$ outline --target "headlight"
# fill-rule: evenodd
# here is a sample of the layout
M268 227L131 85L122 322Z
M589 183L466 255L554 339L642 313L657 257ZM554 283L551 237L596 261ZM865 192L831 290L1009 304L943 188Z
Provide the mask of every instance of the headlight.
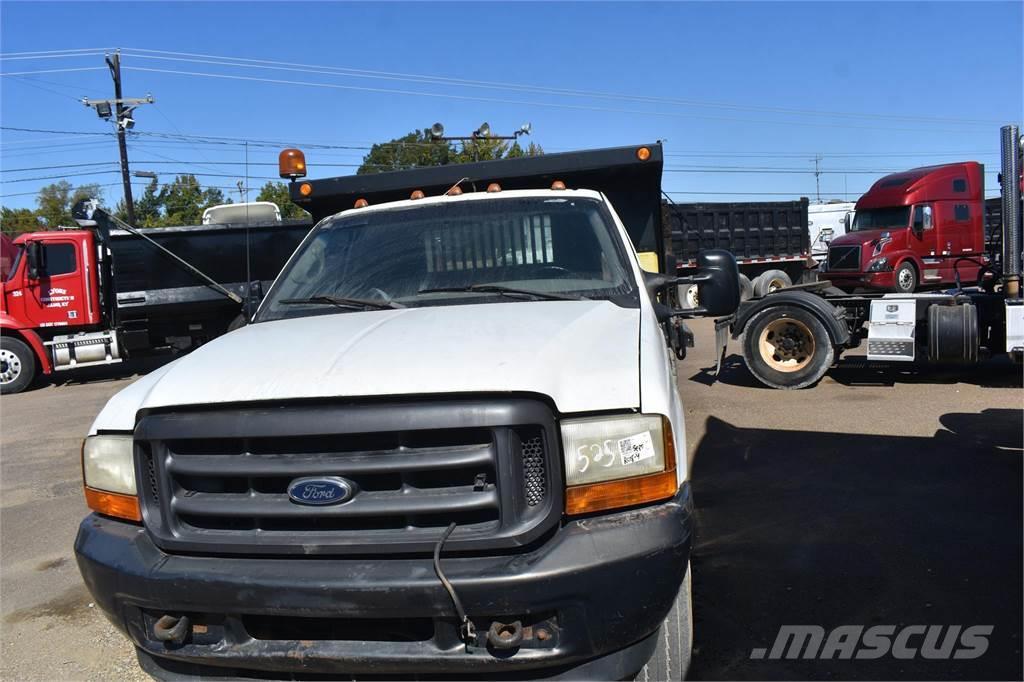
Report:
M888 271L892 270L892 267L885 256L880 258L877 258L871 261L866 269L869 272L875 272Z
M675 475L675 450L669 421L661 415L624 415L607 417L594 417L563 420L561 428L567 487L566 513L576 514L639 504L671 497L678 490Z
M83 473L86 485L94 489L131 495L136 494L136 486L133 456L132 435L101 435L86 438L83 448Z
M99 435L86 438L82 448L82 466L86 501L89 508L102 514L137 521L142 520L137 495L133 451L133 440L130 434L120 435Z
M872 256L878 256L882 251L885 245L892 241L891 236L889 232L883 232L877 242L875 242L872 254Z

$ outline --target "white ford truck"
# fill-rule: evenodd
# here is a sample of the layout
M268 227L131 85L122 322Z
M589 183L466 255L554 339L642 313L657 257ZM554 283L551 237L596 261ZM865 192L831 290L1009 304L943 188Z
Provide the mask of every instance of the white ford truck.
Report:
M703 309L674 310L664 301L676 279L642 270L643 259L674 269L663 253L660 223L660 144L295 183L292 195L319 219L273 285L250 323L149 374L112 398L96 419L83 446L84 486L91 513L81 524L75 547L80 570L97 603L132 640L143 668L158 678L324 675L623 678L645 671L653 679L683 679L689 661L691 637L689 555L693 531L683 412L674 366L690 339L681 316L730 314L739 302L736 261L726 252L704 252L697 275ZM302 174L293 151L282 154L282 173L293 178Z

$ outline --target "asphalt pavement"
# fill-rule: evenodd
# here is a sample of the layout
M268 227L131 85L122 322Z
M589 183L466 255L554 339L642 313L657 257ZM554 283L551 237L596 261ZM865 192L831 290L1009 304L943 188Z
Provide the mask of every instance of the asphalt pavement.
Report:
M697 511L697 530L692 558L695 634L691 679L1022 679L1023 480L1021 368L997 362L974 368L902 369L872 367L856 357L845 359L813 389L787 393L759 387L734 354L726 358L720 377L714 378L711 321L692 322L698 345L679 366L679 380L686 408L688 456ZM131 646L95 607L80 578L71 548L78 523L87 512L81 493L79 450L82 436L105 401L152 365L62 375L61 382L0 399L0 676L4 679L148 679L137 667ZM781 625L843 625L993 625L988 651L978 659L949 661L884 657L874 660L751 660L752 649L770 647Z

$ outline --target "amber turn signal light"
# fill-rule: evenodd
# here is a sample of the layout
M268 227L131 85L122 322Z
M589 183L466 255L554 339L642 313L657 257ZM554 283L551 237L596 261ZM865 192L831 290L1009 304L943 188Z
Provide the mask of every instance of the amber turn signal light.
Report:
M578 515L632 506L665 500L674 496L678 490L678 483L676 477L676 456L671 426L664 417L664 431L665 471L653 474L571 487L566 488L565 509L566 515Z
M366 207L369 205L368 201L364 198L358 198L354 203L354 208L358 209Z
M565 190L566 186L564 182L560 180L555 180L551 186L551 190Z
M87 505L91 510L104 515L138 522L142 520L138 497L133 495L127 495L97 490L85 485L84 490Z
M417 189L412 192L410 196L410 200L415 200L422 199L426 196L423 191Z
M502 191L500 184L496 183L490 183L485 190L489 193L496 193Z
M299 190L300 194L307 197L311 195L313 191L312 184L305 182L300 185Z
M279 155L279 176L282 178L294 179L306 176L306 162L302 151L294 148L290 148L282 151Z
M641 161L646 161L650 158L651 154L649 147L641 147L637 149L636 154L637 158Z

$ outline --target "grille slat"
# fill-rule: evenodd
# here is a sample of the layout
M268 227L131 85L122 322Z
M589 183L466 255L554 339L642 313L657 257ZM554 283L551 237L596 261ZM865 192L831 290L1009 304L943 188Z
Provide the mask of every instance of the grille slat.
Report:
M554 466L558 453L554 415L540 402L525 400L490 400L377 405L291 406L147 415L135 429L142 474L151 484L141 491L146 526L159 546L166 550L266 553L430 552L449 522L459 524L445 548L521 547L558 522L561 506L560 466ZM288 488L297 478L339 476L350 482L355 494L345 502L320 506L300 504L288 498Z
M284 495L250 495L199 493L174 498L173 509L180 514L227 517L306 518L337 517L370 517L449 513L498 509L498 496L496 490L475 491L471 487L464 489L423 490L410 494L403 492L386 492L370 494L357 494L353 500L345 504L314 507L296 505Z
M237 455L186 455L171 453L167 469L173 474L210 476L255 477L318 475L348 475L364 473L381 473L478 467L490 464L493 458L490 444L475 446L456 446L449 448L408 448L393 452L317 453L255 455L248 453Z

